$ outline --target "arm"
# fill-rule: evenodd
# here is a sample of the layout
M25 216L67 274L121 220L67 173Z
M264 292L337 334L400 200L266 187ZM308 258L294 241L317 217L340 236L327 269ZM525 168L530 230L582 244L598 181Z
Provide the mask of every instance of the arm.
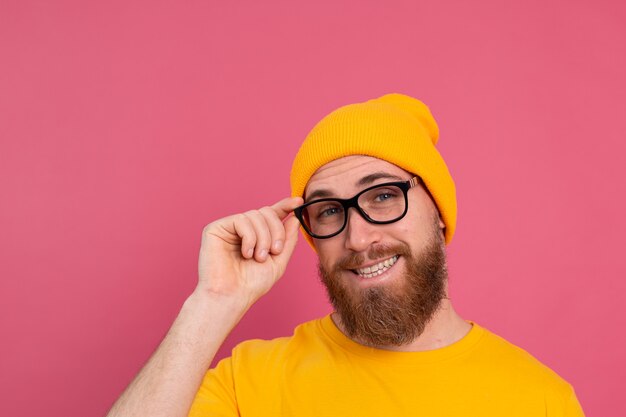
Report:
M186 416L200 384L215 354L228 334L254 302L269 290L282 275L295 247L298 230L298 220L288 214L302 202L301 198L288 198L268 207L225 218L210 224L204 228L199 258L199 279L198 286L184 304L169 332L148 362L109 411L108 417L153 416Z

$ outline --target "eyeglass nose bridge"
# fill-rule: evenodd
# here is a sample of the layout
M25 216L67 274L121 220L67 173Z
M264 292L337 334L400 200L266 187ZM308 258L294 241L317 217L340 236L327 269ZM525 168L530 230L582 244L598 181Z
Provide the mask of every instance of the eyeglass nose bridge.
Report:
M344 212L344 221L342 226L337 234L341 233L347 225L349 216L349 209L354 208L359 214L359 215L369 223L374 224L379 223L374 220L365 212L361 206L359 206L358 201L362 193L359 194L349 199L341 200L341 202Z

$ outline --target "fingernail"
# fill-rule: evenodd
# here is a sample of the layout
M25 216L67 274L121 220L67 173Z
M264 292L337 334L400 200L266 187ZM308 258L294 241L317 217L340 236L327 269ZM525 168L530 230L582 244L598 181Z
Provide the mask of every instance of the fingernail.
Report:
M267 257L268 251L265 249L264 249L260 251L259 256L261 259L265 259Z
M252 257L253 253L253 249L252 248L250 249L246 252L247 257Z
M283 241L281 240L276 240L273 245L273 249L278 252L282 250L283 246Z

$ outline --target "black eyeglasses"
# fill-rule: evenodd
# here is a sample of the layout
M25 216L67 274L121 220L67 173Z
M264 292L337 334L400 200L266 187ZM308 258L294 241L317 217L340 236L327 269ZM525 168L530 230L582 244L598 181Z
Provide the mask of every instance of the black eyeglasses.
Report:
M347 224L348 210L352 207L356 208L362 217L369 222L375 224L387 224L395 222L401 219L406 215L408 208L407 191L422 182L417 176L407 181L383 183L365 189L350 199L325 198L312 201L296 208L294 213L308 234L312 237L318 239L324 239L332 237L341 233Z

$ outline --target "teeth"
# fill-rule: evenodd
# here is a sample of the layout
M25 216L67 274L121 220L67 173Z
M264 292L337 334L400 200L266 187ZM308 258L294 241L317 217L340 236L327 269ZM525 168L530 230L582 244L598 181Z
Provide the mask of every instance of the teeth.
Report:
M398 258L398 255L393 257L385 260L369 267L354 270L360 275L365 278L369 278L380 275L394 265Z

